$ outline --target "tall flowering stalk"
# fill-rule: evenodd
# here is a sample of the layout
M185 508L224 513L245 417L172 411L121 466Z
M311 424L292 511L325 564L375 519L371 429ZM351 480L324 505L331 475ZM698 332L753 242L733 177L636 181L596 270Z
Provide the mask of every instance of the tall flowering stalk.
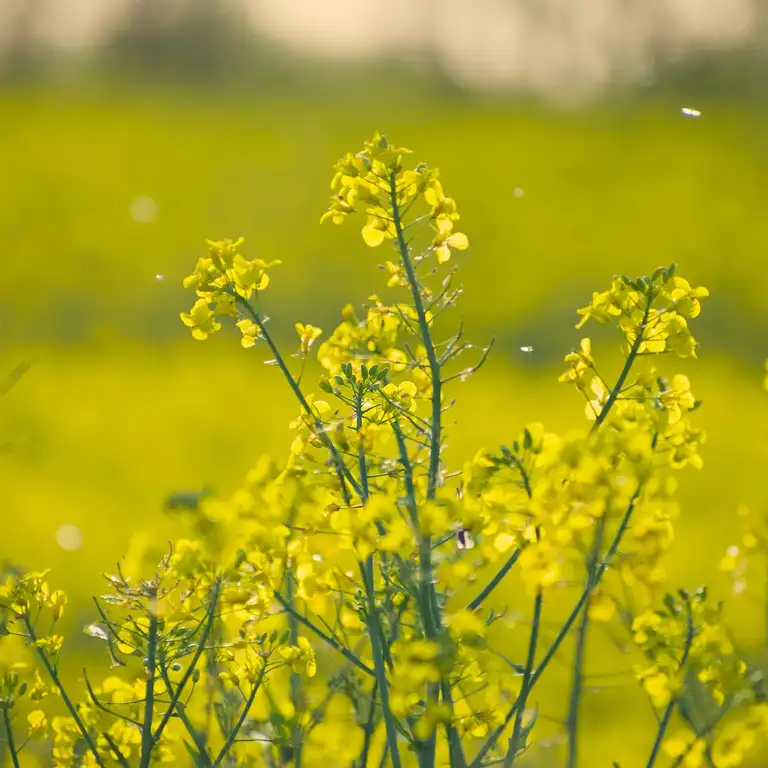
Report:
M35 741L50 747L55 765L146 765L185 758L201 766L403 766L467 768L514 764L535 744L538 685L566 641L575 641L567 720L568 767L579 765L579 720L589 622L612 622L635 643L638 681L657 714L658 728L649 749L647 768L663 759L686 768L738 766L752 743L768 734L768 710L704 591L664 596L664 556L672 543L677 469L700 466L704 433L693 424L698 402L685 376L664 370L670 356L693 357L698 347L689 327L707 294L678 276L673 265L636 280L620 275L579 314L618 330L625 361L613 379L597 364L588 337L566 357L564 380L586 397L585 429L561 437L531 423L498 450L480 450L459 471L445 465L446 417L453 385L478 371L490 351L465 342L462 328L445 329L461 292L451 260L468 246L454 199L445 194L439 174L377 134L358 153L345 155L335 166L327 221L358 220L365 245L391 249L383 266L390 298L374 295L361 311L347 305L329 335L301 318L293 357L278 348L262 305L275 263L245 256L243 240L211 241L184 286L196 292L194 304L180 319L202 341L232 323L247 351L264 349L298 403L286 461L260 460L231 498L196 497L185 502L188 534L142 572L107 576L111 593L96 601L97 619L86 631L104 644L116 670L96 686L84 675L84 696L71 697L60 681L58 663L62 640L53 630L66 602L42 574L8 574L0 590L4 634L16 635L37 655L38 665L7 670L0 688L0 713L13 766ZM519 572L532 609L522 658L511 658L491 627L500 617L486 602L505 589L511 571ZM553 634L543 631L550 601L576 583L572 607ZM69 715L53 717L37 705L20 724L28 701L59 693ZM315 392L304 390L305 373L314 351L323 373Z

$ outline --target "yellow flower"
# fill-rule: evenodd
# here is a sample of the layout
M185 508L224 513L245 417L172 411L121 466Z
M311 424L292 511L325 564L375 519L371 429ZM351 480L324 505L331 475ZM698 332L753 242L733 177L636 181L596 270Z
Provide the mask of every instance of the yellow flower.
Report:
M296 646L287 646L280 648L279 653L294 672L306 675L308 677L314 677L317 670L316 660L314 651L308 639L302 636L298 638Z
M29 732L30 738L37 739L43 739L47 737L48 721L45 713L41 710L34 710L27 715L27 720L29 724Z
M300 350L303 354L307 354L314 343L322 334L322 329L321 329L309 324L296 323L295 328L300 340Z
M67 604L67 596L62 590L56 590L51 595L48 602L54 621L58 620L63 614L65 605Z
M204 340L221 328L221 324L216 319L215 313L211 311L207 300L201 298L196 301L189 313L182 312L180 316L183 323L192 329L191 331L193 338L200 340Z
M616 607L614 601L603 591L597 588L593 593L590 599L588 611L589 611L589 617L593 620L603 622L609 622L614 616L616 612Z
M462 250L468 249L469 241L466 235L460 232L447 232L439 231L435 237L434 246L438 263L443 264L450 260L451 256L451 249Z
M245 348L250 348L254 346L259 336L259 329L255 322L249 319L245 318L238 321L236 324L242 335L241 340L241 345Z
M464 640L484 637L486 627L485 623L478 615L471 611L465 609L448 614L444 618L445 625L456 639Z
M712 750L712 759L716 768L735 768L743 763L746 753L753 747L755 740L755 735L747 723L741 720L732 720L725 725L716 738Z
M682 759L681 765L685 768L702 768L705 764L706 740L697 737L694 733L688 730L680 730L666 738L663 743L664 752L673 760Z

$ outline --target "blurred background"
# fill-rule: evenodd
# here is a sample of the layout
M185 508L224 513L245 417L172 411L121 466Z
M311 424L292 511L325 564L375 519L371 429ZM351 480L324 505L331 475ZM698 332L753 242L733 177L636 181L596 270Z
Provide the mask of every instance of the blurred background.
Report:
M704 405L699 422L708 430L704 470L682 476L679 541L668 562L674 585L694 587L705 580L719 596L728 596L732 583L716 567L727 545L738 540L735 507L766 504L768 405L762 383L768 325L768 52L768 6L761 0L582 0L137 0L1 0L0 13L0 379L28 363L29 368L0 399L0 556L32 568L53 567L53 583L68 590L75 605L69 620L76 631L90 619L87 595L103 591L100 578L137 539L162 544L180 530L161 510L167 493L206 486L228 495L262 452L286 452L295 405L274 368L263 366L261 353L241 349L234 334L221 334L204 346L192 340L177 316L192 300L180 285L209 238L245 236L249 254L283 260L264 299L277 336L291 347L295 320L333 329L343 305L387 290L377 265L388 256L364 247L356 228L320 227L333 163L378 129L441 170L447 192L457 199L472 247L460 256L466 330L480 344L498 338L491 360L481 374L458 386L449 457L458 465L478 448L511 440L528 420L560 431L583 424L583 405L574 391L556 383L563 355L578 341L575 312L618 271L638 275L677 260L680 274L712 290L695 332L701 342L700 359L670 366L687 373ZM601 677L588 693L586 722L595 765L640 765L654 719L628 708L631 675ZM745 649L764 643L762 573L740 597L729 596L728 613ZM545 712L560 717L568 658L554 668ZM556 745L531 751L529 765L561 765ZM598 354L615 366L616 340L599 335ZM613 645L596 631L595 671L602 646ZM527 611L511 592L496 599Z

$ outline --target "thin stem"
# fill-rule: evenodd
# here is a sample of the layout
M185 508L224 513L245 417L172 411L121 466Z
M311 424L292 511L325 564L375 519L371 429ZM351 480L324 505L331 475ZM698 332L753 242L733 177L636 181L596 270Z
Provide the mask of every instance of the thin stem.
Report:
M678 697L672 697L666 707L658 728L655 740L647 763L645 768L653 768L661 746L664 737L673 713L678 701ZM688 658L691 648L695 631L692 609L690 602L690 598L686 598L687 626L686 642L682 656L678 664L678 673L682 670Z
M275 598L287 612L293 614L298 622L306 627L335 650L343 656L362 672L375 677L375 671L368 666L332 636L327 634L304 616L293 609L293 608L279 592L275 591L274 594Z
M650 289L649 290L646 301L643 317L635 339L628 354L621 372L603 407L597 416L592 429L593 432L598 429L607 417L620 393L635 361L644 338L644 333L654 296Z
M154 710L154 698L156 655L157 654L159 621L154 611L154 605L150 605L150 620L147 641L147 679L145 687L144 718L141 733L141 754L139 764L140 768L149 768L154 744L152 729Z
M97 765L101 768L105 768L103 761L100 756L93 738L88 732L77 710L65 690L56 670L51 663L44 649L37 645L37 637L28 615L24 614L24 620L25 626L30 640L52 681L57 688L66 707L76 724L88 749L92 754Z
M566 722L568 742L567 768L575 768L578 764L578 726L580 703L583 684L583 673L589 617L589 609L584 609L581 614L581 618L576 633L573 666L573 671L568 713ZM585 585L585 591L591 591L593 582L595 578L605 527L605 517L600 517L597 523L593 542L587 563L587 579Z
M432 548L431 537L422 535L420 530L413 478L413 467L406 448L402 431L399 424L395 418L392 425L398 445L400 461L402 465L406 492L406 503L412 523L419 538L419 573L418 596L419 612L427 640L435 640L439 623L438 610L433 582L431 554ZM431 766L434 762L436 743L436 732L433 732L419 753L419 766ZM427 684L427 698L432 701L437 701L439 688L436 684Z
M358 768L367 768L368 758L371 742L375 729L375 724L374 720L375 716L378 687L378 683L374 683L372 690L368 715L365 728L365 733L363 746L361 754L357 764Z
M361 492L360 494L362 502L365 503L369 496L369 485L365 449L360 436L363 425L363 395L362 388L356 398L355 404L356 422L356 429L358 437L358 464L359 468Z
M427 490L427 499L435 498L439 475L441 439L441 420L442 416L441 403L441 366L435 348L425 310L418 281L405 237L397 197L396 173L392 172L390 179L390 195L396 236L398 247L414 302L422 342L425 348L429 365L432 390L431 399L432 409L430 450Z
M175 709L186 685L193 675L200 658L205 649L206 643L214 623L215 617L215 611L218 600L220 584L218 580L213 585L206 623L190 663L171 696L170 703L153 734L153 739L155 743L160 737Z
M243 725L263 680L266 670L266 659L258 677L258 678L253 684L249 695L240 713L238 719L213 763L213 768L217 768L221 763L228 753L236 739L239 732Z
M522 547L515 550L494 576L478 594L467 606L467 610L473 611L480 607L485 600L495 589L516 563L524 549Z
M467 610L473 611L477 609L498 585L517 562L526 544L524 541L512 554L488 583L474 599L467 605ZM528 497L532 498L532 492L531 479L522 462L515 460L515 465L520 473L523 486Z
M290 673L290 683L291 697L294 710L291 738L293 745L293 768L301 768L302 754L302 743L303 735L300 720L304 705L299 674L292 669ZM296 611L288 612L288 620L290 636L290 643L294 646L298 645L299 632ZM287 582L287 600L292 606L294 602L294 588L292 571L289 570Z
M0 704L0 709L2 709L4 726L6 737L6 741L14 768L20 768L20 764L14 740L12 726L9 714L9 704L6 702Z
M317 431L318 436L332 456L336 470L340 478L342 492L349 504L348 492L344 480L348 482L359 496L361 492L360 486L344 463L342 458L337 448L326 433L322 422L314 412L289 369L267 329L261 314L254 309L249 302L238 295L237 300L244 306L267 344L280 370L303 409L312 420Z
M540 587L535 598L528 652L519 698L519 705L517 709L513 731L509 744L509 749L504 764L505 768L509 768L513 763L518 752L524 745L520 744L523 717L528 697L533 686L533 669L535 662L536 649L543 605L543 595Z
M83 668L84 681L89 695L93 704L98 708L107 713L111 716L120 719L133 725L140 729L142 724L138 721L124 715L109 708L98 699L87 675L86 669Z
M574 607L536 668L531 679L531 688L536 684L554 657L560 646L569 633L589 598L593 589L597 587L616 553L630 520L643 487L642 483L633 495L611 543L604 559L597 568L594 582L589 588L585 588ZM504 722L492 732L473 759L470 768L480 768L484 758L498 739L517 711L520 701L520 696L508 712Z
M466 768L466 759L463 750L460 736L453 723L451 718L445 724L446 735L449 747L449 762L450 768ZM441 681L441 695L444 702L449 706L451 713L454 711L454 706L451 689L451 684L447 681Z
M206 768L211 765L211 760L206 748L203 736L198 731L191 722L187 716L185 706L176 704L175 707L177 715L185 727L198 750L198 760L200 765ZM158 667L162 678L169 692L171 689L171 682L165 669L162 664Z
M383 634L376 604L373 577L373 558L369 557L363 567L363 571L368 608L369 631L375 672L381 699L386 731L387 744L389 749L392 768L402 768L402 764L397 743L397 728L394 717L389 704L389 695L383 649Z
M108 732L104 732L102 735L107 742L115 756L115 758L122 768L130 768L130 764L120 750L118 746Z

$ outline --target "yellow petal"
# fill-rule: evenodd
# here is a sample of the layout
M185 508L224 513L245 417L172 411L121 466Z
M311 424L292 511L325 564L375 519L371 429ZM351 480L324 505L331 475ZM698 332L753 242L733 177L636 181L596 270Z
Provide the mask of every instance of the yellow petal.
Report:
M370 247L376 247L382 244L385 238L385 233L380 229L376 227L366 225L362 231L362 236L366 244Z
M457 232L451 235L449 239L449 243L450 247L459 250L463 250L469 247L469 240L465 233Z

